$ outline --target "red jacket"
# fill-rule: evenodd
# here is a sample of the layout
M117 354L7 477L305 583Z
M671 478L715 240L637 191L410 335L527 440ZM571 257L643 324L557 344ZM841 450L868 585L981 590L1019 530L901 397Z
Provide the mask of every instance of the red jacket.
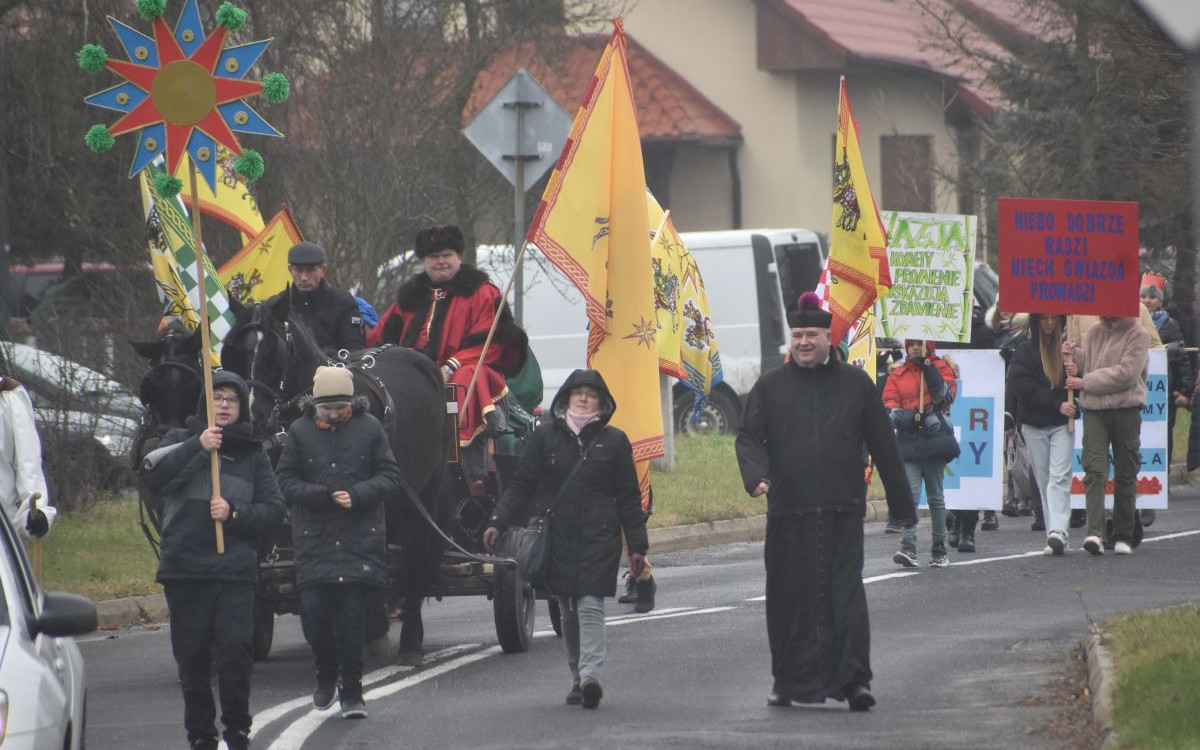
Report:
M921 388L922 372L907 358L904 363L890 374L886 382L882 396L884 405L890 409L902 409L908 411L917 411ZM928 379L925 384L923 408L919 410L926 412L930 411L930 407L935 405L940 408L947 408L956 396L956 376L948 363L936 355L932 345L927 344L927 359L948 386L945 394L938 389L931 388Z

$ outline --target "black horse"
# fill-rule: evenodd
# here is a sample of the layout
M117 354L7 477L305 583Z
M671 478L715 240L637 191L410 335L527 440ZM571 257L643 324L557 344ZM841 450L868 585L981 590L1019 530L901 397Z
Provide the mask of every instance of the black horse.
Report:
M343 364L353 373L356 395L367 397L371 413L383 422L400 469L426 513L422 514L408 493L387 504L387 522L391 579L389 587L392 594L403 599L400 651L403 660L418 660L423 640L422 601L434 587L445 546L430 521L440 522L449 446L442 376L435 363L417 351L396 347L351 353ZM316 367L331 364L301 320L292 315L286 297L273 307L256 304L242 312L223 345L223 364L246 378L251 390L251 414L260 437L269 437L299 416L304 400L309 396Z

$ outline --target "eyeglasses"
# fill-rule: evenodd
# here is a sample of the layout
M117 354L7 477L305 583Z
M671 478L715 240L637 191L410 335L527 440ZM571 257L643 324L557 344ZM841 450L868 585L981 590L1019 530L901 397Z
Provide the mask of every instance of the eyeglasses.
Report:
M223 406L238 405L240 401L239 397L233 396L215 395L213 399L214 404Z

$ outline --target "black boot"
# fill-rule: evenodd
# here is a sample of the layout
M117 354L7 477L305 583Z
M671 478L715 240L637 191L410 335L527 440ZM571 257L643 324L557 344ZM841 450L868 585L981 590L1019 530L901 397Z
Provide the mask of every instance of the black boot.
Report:
M623 575L625 580L624 591L617 599L618 603L626 604L630 603L634 603L637 599L636 581L627 569Z
M1069 521L1069 527L1073 529L1083 527L1087 524L1086 514L1086 510L1082 509L1073 509L1070 514Z
M975 542L975 532L979 517L979 510L972 510L970 511L958 511L956 514L958 518L959 532L959 538L958 551L961 553L973 553L976 551Z
M976 550L974 531L963 531L960 536L959 543L957 548L960 553L974 553Z
M636 582L636 595L635 612L640 613L646 613L651 611L655 605L655 597L657 586L652 575L647 580Z
M954 511L948 511L947 530L947 544L953 548L958 548L960 541L960 520L958 512Z
M982 531L993 531L998 529L999 527L998 519L995 511L984 511L983 521L980 527Z

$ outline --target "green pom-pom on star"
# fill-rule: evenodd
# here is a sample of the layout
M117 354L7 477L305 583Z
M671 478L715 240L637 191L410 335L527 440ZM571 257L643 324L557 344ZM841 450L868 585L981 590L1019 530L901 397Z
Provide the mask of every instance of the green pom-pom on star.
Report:
M216 14L216 23L230 31L237 31L243 27L247 18L248 13L231 2L224 2L219 8Z
M274 103L280 103L284 101L288 98L290 91L290 84L286 76L280 73L271 73L264 76L261 81L264 96L270 101Z
M139 14L145 21L153 21L164 14L166 7L166 0L137 0L136 6Z
M170 199L178 195L182 188L182 180L163 172L158 172L154 178L154 188L159 197L165 199Z
M77 58L80 68L88 72L95 72L103 68L107 61L107 54L105 50L102 46L94 44L85 44L77 53Z
M237 173L243 177L248 181L252 182L262 177L265 171L265 166L261 155L256 151L252 149L245 149L236 161L235 168Z
M103 153L111 149L115 143L115 139L111 134L107 126L102 124L95 124L86 133L84 137L85 143L93 152L98 154Z

